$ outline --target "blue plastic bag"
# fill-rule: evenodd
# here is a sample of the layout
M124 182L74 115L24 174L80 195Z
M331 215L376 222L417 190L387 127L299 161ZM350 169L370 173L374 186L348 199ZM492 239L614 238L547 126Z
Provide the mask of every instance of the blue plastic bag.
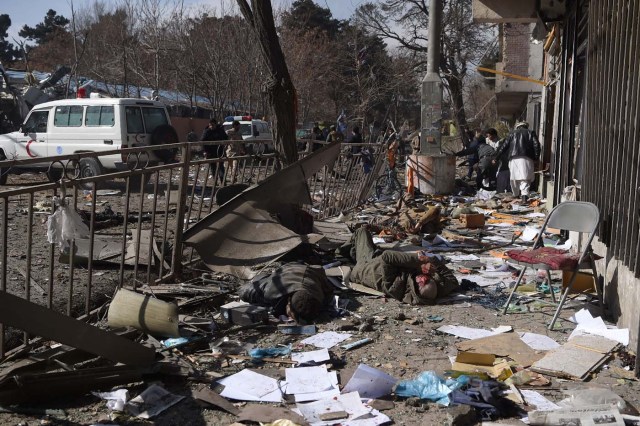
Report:
M424 371L414 380L402 381L397 384L395 392L396 395L406 397L417 397L428 400L434 401L444 406L448 406L450 402L449 395L452 391L461 387L469 381L468 377L463 375L455 379L447 379L446 381L438 376L432 371Z
M248 352L252 359L257 360L261 360L264 358L269 357L286 356L290 354L292 349L292 345L289 345L285 347L257 348L252 349Z

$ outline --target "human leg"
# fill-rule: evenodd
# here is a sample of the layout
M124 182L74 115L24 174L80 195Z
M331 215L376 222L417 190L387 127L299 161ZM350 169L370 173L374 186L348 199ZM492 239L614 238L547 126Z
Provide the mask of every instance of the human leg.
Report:
M515 198L520 196L520 181L511 179L510 182L511 190Z

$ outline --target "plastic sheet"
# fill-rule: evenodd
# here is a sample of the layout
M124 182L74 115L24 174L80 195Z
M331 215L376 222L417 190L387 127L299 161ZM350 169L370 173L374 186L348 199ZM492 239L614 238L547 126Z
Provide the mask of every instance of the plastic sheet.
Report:
M610 405L617 408L622 411L626 408L626 403L622 397L608 389L598 388L588 388L584 389L575 389L564 391L569 397L559 402L560 405L566 408L576 408L589 407L597 405Z
M65 205L60 205L53 214L49 216L47 223L47 238L49 242L56 244L63 250L70 247L70 242L75 239L84 239L89 237L89 229L80 216L72 207Z
M288 356L291 352L292 348L291 345L284 347L259 348L252 349L248 353L251 358L258 360L268 357Z
M455 390L463 386L469 382L469 378L463 374L454 380L450 379L445 380L432 371L424 371L414 380L402 381L396 385L395 395L406 397L417 397L428 400L434 401L442 405L448 406L450 402L449 395Z

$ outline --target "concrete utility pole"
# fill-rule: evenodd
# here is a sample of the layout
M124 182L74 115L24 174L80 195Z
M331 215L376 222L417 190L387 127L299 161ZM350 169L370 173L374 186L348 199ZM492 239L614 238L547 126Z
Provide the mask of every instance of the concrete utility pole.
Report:
M443 154L441 150L442 102L442 81L439 73L441 32L442 22L442 0L430 0L429 9L429 28L427 73L421 83L421 126L420 147L418 155L410 156L407 175L407 188L414 187L424 194L451 194L455 189L455 157Z
M440 39L442 15L442 0L431 0L429 6L429 33L427 51L427 73L421 83L421 133L420 154L425 155L436 155L441 154L441 133L442 111L442 82L439 73L440 51Z

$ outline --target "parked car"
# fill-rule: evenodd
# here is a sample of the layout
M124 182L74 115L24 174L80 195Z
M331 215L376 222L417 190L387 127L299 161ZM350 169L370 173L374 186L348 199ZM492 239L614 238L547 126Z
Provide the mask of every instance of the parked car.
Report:
M262 120L254 119L250 116L227 116L223 124L225 131L231 128L233 121L239 121L241 128L241 132L246 145L250 153L261 154L274 151L273 138L271 130L267 122ZM259 140L265 142L255 143L251 143L252 140Z

